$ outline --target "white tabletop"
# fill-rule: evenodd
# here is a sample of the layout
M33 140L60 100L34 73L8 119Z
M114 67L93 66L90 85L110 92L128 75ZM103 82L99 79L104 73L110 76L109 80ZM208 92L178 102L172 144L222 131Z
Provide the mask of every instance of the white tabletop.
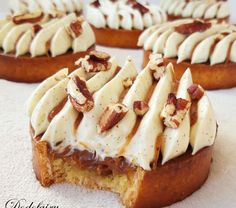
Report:
M37 206L39 202L43 201L44 205L48 204L62 208L118 208L122 206L117 195L107 192L90 190L73 185L65 184L59 184L46 188L41 187L35 178L32 168L31 159L31 143L28 130L28 119L25 113L25 102L37 85L38 84L23 84L0 80L0 138L1 142L0 149L0 207L5 207L5 203L9 200L13 198L26 200L26 204L22 203L22 205L28 205L32 202ZM231 208L236 207L236 87L235 89L212 91L208 92L214 108L219 126L218 136L215 144L214 157L210 174L208 179L203 187L185 200L175 204L171 208L180 208L184 207L189 208L220 208L224 207ZM133 57L136 63L137 68L140 69L142 58L142 50L128 50L104 48L99 47L98 49L103 49L118 57L120 64L124 63L125 58L128 54Z

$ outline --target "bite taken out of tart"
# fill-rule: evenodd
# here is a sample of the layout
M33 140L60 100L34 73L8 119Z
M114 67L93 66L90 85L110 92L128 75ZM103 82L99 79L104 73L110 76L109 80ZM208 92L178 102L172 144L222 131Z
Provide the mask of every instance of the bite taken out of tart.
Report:
M174 66L178 80L182 76L188 66L191 69L194 82L200 84L206 89L218 89L236 87L236 28L234 25L226 24L219 24L215 21L205 21L193 19L185 19L183 20L178 20L164 24L157 25L149 28L142 33L139 39L138 45L143 47L144 51L143 65L147 64L149 60L149 55L152 53L158 53L162 54L166 62L171 62Z
M149 27L155 24L158 24L166 21L166 15L158 6L147 4L143 4L137 1L133 0L120 0L116 1L106 0L95 0L85 8L85 15L87 20L91 25L95 33L96 39L98 44L111 47L130 48L137 48L137 44L138 38L144 29Z
M192 18L196 18L206 20L213 20L213 19L219 22L228 22L230 17L229 4L227 0L187 0L189 1L183 0L161 0L160 7L167 13L167 17L169 21L178 20L176 19Z
M164 61L158 55L154 55L146 67L138 75L131 57L129 57L123 67L118 67L116 58L102 52L94 51L78 61L78 69L69 75L67 69L63 69L40 84L28 100L27 110L30 118L30 128L33 152L33 165L36 176L42 186L47 187L54 183L67 182L95 189L109 190L119 194L123 203L127 207L163 207L184 199L202 186L208 176L212 159L213 144L216 136L217 126L211 104L201 85L193 84L190 69L186 70L180 81L176 81L172 64L165 65Z
M28 13L20 15L10 16L0 20L0 78L20 82L27 82L29 83L41 81L55 73L61 68L68 67L71 72L74 68L75 70L74 63L78 58L86 56L85 55L95 48L95 37L92 29L88 23L81 17L77 17L75 13L55 17L41 12L36 12L34 13Z

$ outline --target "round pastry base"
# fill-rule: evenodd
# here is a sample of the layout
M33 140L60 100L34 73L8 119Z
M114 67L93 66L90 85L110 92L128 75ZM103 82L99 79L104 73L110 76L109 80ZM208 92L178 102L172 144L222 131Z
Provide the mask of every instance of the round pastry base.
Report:
M143 207L161 207L168 206L176 202L183 200L197 190L203 185L207 178L209 173L210 167L212 160L213 146L207 147L201 150L196 154L192 156L190 150L184 154L170 161L163 165L159 163L156 169L151 171L145 171L140 187L138 195L134 205L134 207L140 208Z
M137 45L138 39L140 35L142 32L142 30L129 30L119 29L101 28L97 28L91 25L91 27L92 27L96 37L96 43L100 45L111 47L126 48L131 48L135 49L139 48Z
M180 16L170 15L168 13L167 17L168 21L172 21L180 19L186 19L190 17L184 17ZM216 18L216 19L218 23L229 22L229 16L222 18ZM205 20L214 20L214 18L212 19L202 19Z
M52 75L62 68L69 68L70 72L77 68L74 63L80 58L85 56L89 51L93 50L96 46L92 46L85 52L81 52L75 53L69 52L63 55L58 56L54 57L46 56L34 57L33 59L30 55L26 55L17 57L12 54L6 54L0 53L0 78L12 81L30 83L39 82Z
M190 149L184 154L162 165L158 162L156 169L150 171L146 171L139 167L128 173L116 174L105 176L98 175L96 171L88 169L78 166L73 155L69 156L53 157L53 152L49 150L47 142L43 141L38 142L32 139L33 153L33 165L36 176L42 186L47 187L54 183L67 182L83 186L94 189L100 189L112 191L119 194L123 203L126 207L133 207L137 208L148 207L154 207L156 208L170 205L176 202L184 199L200 188L207 178L209 172L212 159L212 155L213 147L207 147L201 150L196 155L191 155L191 151ZM129 187L128 189L124 189L124 187Z
M180 79L187 68L190 68L192 73L194 83L198 83L199 84L204 88L208 90L231 88L236 86L236 63L231 63L217 64L212 66L208 64L192 64L189 62L182 62L178 64L176 59L170 59L168 58L163 60L167 63L171 62L174 66L176 77L178 80ZM143 64L143 68L149 61L149 56L151 53L151 51L144 51Z

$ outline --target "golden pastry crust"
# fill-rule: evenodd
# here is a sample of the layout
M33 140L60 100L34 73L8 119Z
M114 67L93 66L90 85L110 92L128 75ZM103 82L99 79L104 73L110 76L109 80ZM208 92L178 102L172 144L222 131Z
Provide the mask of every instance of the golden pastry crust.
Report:
M148 207L154 207L156 208L170 205L185 198L201 187L207 178L211 164L213 147L207 147L201 150L196 155L191 155L191 151L187 151L184 155L174 159L164 165L158 163L157 168L151 171L146 171L139 167L129 172L116 175L102 176L97 174L96 171L89 170L78 167L74 161L73 163L73 157L67 157L63 156L55 158L53 152L49 148L47 142L43 141L37 141L32 138L33 158L33 165L36 176L42 186L47 187L54 183L65 182L81 185L94 189L100 189L112 191L119 194L123 203L127 207L133 207L137 208Z
M97 44L105 46L113 47L126 48L135 48L133 49L139 48L137 45L138 39L140 35L143 31L141 30L129 30L119 29L101 28L97 28L91 25L95 34Z
M46 56L35 57L33 58L28 55L21 56L17 57L13 54L8 54L0 53L0 78L18 82L25 82L30 83L39 82L52 75L58 71L58 70L64 68L69 68L70 72L77 68L74 63L80 58L83 57L96 47L92 46L85 52L81 52L75 53L69 52L65 54L58 56L54 57Z
M171 62L174 66L176 78L180 79L187 68L190 68L191 70L194 83L198 83L199 84L204 88L210 90L218 89L231 88L236 86L236 63L230 63L218 64L211 66L208 64L192 64L189 62L182 62L178 64L177 63L177 59L173 58L173 59L166 58L163 62L167 63ZM149 56L151 53L151 51L144 51L143 60L143 67L144 65L145 67L149 60Z

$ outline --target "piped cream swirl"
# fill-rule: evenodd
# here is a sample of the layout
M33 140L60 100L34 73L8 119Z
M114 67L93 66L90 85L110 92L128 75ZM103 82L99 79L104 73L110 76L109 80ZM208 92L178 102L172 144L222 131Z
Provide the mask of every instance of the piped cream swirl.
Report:
M188 1L184 0L162 0L160 5L163 10L167 12L167 14L175 17L184 18L190 18L190 17L194 18L211 19L221 19L229 17L229 6L228 1L207 0L192 0Z
M85 15L89 23L98 28L106 28L131 30L134 29L142 30L151 26L155 24L158 24L166 21L166 14L158 6L145 4L140 4L145 10L144 12L136 7L134 7L126 1L121 1L113 2L109 0L97 0L86 7L85 11Z
M159 53L163 54L165 58L177 58L178 63L185 61L189 61L193 64L202 63L208 63L208 61L212 65L223 63L227 61L236 62L235 56L236 28L235 26L227 24L218 24L215 22L211 22L211 26L207 29L203 31L197 30L194 32L189 34L185 34L178 31L174 28L187 24L191 24L195 27L195 20L191 19L185 19L183 20L178 20L169 23L153 26L144 31L139 38L138 45L143 47L145 51L146 50L150 50L155 53Z
M46 16L40 21L37 23L29 23L15 24L14 21L5 19L0 22L0 48L2 48L4 53L12 53L18 56L29 54L33 57L46 55L50 53L52 57L58 56L67 53L69 49L72 49L74 53L86 51L90 47L95 43L95 37L93 32L90 26L86 21L82 21L73 13L69 14L60 18L51 19ZM78 35L73 35L69 29L72 23L80 20L79 24L81 24L81 28ZM39 27L39 31L35 31L35 27Z
M133 61L129 57L121 69L117 72L117 61L114 56L109 59L111 66L108 70L95 73L87 73L84 68L79 68L68 76L66 69L61 71L44 81L36 90L28 101L28 112L35 135L33 136L41 135L41 141L47 141L54 151L63 152L66 147L72 146L71 154L75 150L95 152L99 159L102 160L108 157L116 158L122 156L126 158L131 164L141 167L146 170L150 170L152 162L156 160L156 153L157 149L161 149L162 153L163 163L168 161L185 153L190 143L193 149L193 154L205 147L213 144L216 134L216 123L212 108L206 95L203 96L198 102L198 118L195 124L191 127L190 120L190 115L189 110L186 114L183 121L178 128L173 129L168 127L164 127L161 116L161 112L167 100L169 93L173 92L174 74L173 65L164 66L165 69L159 81L154 80L151 67L158 62L150 62L144 70L137 74ZM94 107L88 112L79 112L75 109L66 92L74 92L72 96L82 95L76 92L77 88L72 79L75 75L84 80L89 91L93 94ZM103 133L99 133L97 128L100 118L107 106L118 103L125 105L128 110L127 114L112 128ZM187 90L192 83L191 71L188 69L184 74L178 86L177 93L177 97L191 101ZM138 117L134 110L133 103L138 100L146 100L149 106L148 112L142 117ZM48 120L48 116L51 111L60 104L64 99L66 101L59 113L52 118L52 120ZM122 82L128 78L136 79L129 88L126 88ZM77 126L75 124L79 116L81 120ZM148 92L150 95L147 99Z
M82 1L80 0L10 0L9 5L10 10L11 10L14 15L18 15L28 13L32 13L41 11L42 12L46 14L55 15L58 13L70 13L74 12L77 13L82 11L83 5Z

